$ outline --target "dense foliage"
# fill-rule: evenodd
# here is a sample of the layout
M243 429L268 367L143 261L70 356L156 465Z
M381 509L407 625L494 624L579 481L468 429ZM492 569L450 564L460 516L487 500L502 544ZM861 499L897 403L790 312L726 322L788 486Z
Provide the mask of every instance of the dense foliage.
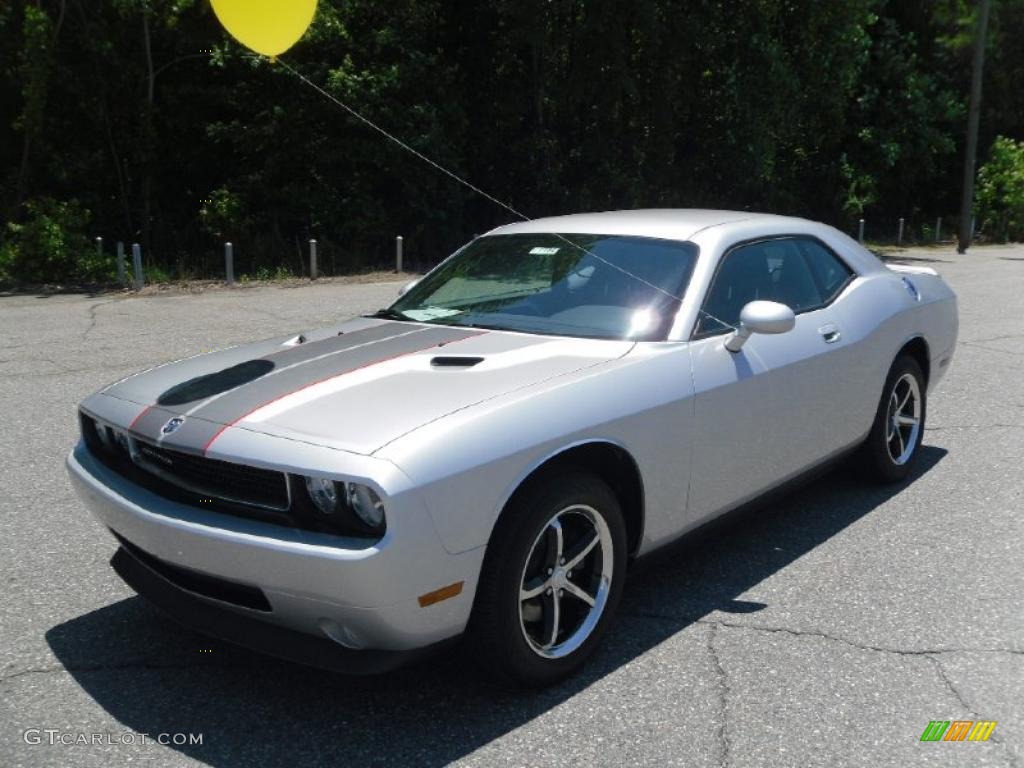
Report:
M654 206L749 208L806 215L849 228L863 215L875 237L891 234L902 215L914 232L957 210L969 71L972 3L961 0L736 0L727 4L696 0L322 0L314 26L283 61L417 149L530 216L584 210ZM234 241L239 273L302 272L306 240L318 238L323 269L340 272L387 263L395 234L403 234L411 260L432 263L469 237L513 217L385 140L296 78L285 66L252 56L226 37L205 0L16 0L0 3L0 271L22 280L104 278L111 262L96 259L92 238L141 242L149 265L173 276L221 274L221 242ZM995 0L982 122L983 162L996 135L1024 140L1024 0Z
M1018 142L999 136L993 145L988 162L980 169L976 196L982 227L992 232L995 237L1002 239L1024 240L1024 141Z

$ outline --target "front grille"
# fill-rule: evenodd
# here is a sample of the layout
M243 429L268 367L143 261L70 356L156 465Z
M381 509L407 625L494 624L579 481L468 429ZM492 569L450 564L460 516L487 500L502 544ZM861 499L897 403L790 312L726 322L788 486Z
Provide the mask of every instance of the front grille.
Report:
M103 465L135 484L171 501L216 512L319 533L338 534L346 536L345 545L350 548L368 547L383 534L369 531L347 506L341 515L327 516L318 511L310 499L302 476L214 459L163 447L128 436L125 430L111 427L80 411L81 431L86 448Z
M214 498L285 512L290 507L287 479L284 473L189 454L133 440L132 458L137 466L165 480L200 495L207 495Z
M127 438L123 431L114 430L81 412L82 436L90 452L109 468L141 486L172 500L217 511L288 525L296 524L290 512L290 495L288 478L285 473L202 457Z

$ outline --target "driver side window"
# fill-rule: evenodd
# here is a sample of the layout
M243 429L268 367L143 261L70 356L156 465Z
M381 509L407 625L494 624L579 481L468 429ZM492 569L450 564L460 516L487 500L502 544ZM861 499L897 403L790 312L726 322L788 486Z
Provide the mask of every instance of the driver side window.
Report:
M738 327L741 309L748 303L757 300L768 300L785 304L797 313L821 306L825 300L794 238L780 238L753 243L735 248L724 256L707 294L695 332L695 338L723 333Z

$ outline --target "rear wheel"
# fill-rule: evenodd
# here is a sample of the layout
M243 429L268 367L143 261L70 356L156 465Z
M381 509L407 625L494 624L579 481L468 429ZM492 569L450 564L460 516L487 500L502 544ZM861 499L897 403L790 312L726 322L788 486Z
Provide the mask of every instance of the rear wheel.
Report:
M861 450L861 463L872 478L881 482L895 482L903 479L908 475L917 456L923 435L926 411L926 386L922 370L914 358L904 355L897 358L889 372L871 431Z
M488 668L525 685L548 685L574 672L594 650L608 627L621 596L625 565L626 531L618 501L604 482L591 474L575 471L546 477L546 481L534 483L513 500L503 514L491 538L477 593L471 632Z

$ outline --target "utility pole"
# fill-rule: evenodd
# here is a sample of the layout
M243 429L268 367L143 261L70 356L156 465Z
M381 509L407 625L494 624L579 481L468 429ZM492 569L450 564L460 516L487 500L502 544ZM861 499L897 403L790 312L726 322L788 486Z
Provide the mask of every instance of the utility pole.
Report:
M990 15L991 0L979 0L975 33L975 43L972 68L972 76L964 168L962 198L958 238L958 253L965 253L973 238L972 216L976 162L982 91L982 81L986 44L987 29Z

